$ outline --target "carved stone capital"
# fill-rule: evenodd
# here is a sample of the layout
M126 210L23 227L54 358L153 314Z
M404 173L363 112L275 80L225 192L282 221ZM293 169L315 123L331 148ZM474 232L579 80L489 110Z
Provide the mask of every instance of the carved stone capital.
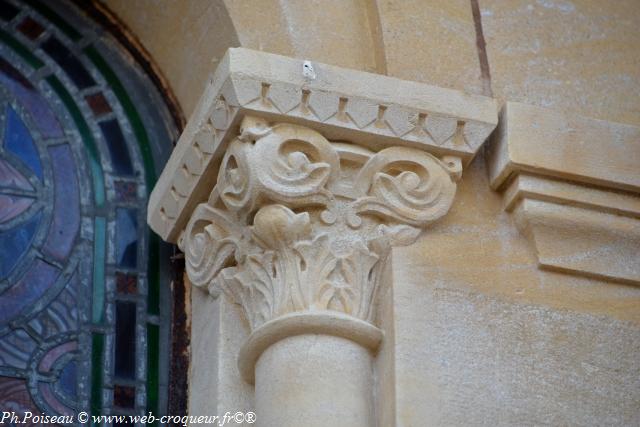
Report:
M406 147L390 147L375 153L355 145L329 142L318 132L301 126L283 123L271 125L260 119L245 117L239 136L230 144L219 171L216 186L207 202L197 206L177 244L185 252L187 273L194 285L208 288L213 294L222 288L243 307L252 328L290 312L309 310L334 310L368 321L372 319L371 303L374 299L381 265L393 245L408 245L416 239L421 228L445 214L452 203L456 187L454 182L460 175L460 161L456 158L446 158L442 161L427 153Z
M441 160L423 151L405 147L388 147L376 153L355 145L328 141L318 132L298 125L283 123L269 124L263 119L247 116L241 125L238 137L232 141L221 163L216 184L208 201L197 206L178 242L185 255L187 274L194 285L207 288L215 296L222 290L243 308L252 330L289 314L335 312L373 324L374 307L381 271L392 246L413 244L423 227L443 216L452 203L461 169L460 159L446 156Z

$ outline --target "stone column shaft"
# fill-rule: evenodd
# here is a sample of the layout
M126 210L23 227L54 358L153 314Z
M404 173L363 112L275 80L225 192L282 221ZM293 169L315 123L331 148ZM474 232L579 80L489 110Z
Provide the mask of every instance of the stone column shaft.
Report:
M372 355L369 349L349 339L327 335L304 334L285 338L273 344L262 353L255 368L256 382L256 413L260 414L259 422L261 426L297 427L301 426L316 427L323 427L328 425L358 427L370 427L374 424L374 405L372 366Z

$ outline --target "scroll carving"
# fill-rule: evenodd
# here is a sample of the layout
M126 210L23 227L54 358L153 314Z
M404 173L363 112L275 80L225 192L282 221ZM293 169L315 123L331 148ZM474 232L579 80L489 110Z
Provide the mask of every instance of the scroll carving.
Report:
M354 145L330 142L314 130L291 124L270 125L263 120L245 117L239 135L230 145L221 163L217 184L208 201L197 207L179 240L179 246L185 252L187 272L194 285L208 288L213 295L222 290L242 306L253 330L270 320L291 312L333 310L373 323L374 303L383 266L392 246L409 245L418 237L421 229L446 213L453 202L460 165L457 158L444 162L429 154L415 149L400 147L387 148L375 153Z

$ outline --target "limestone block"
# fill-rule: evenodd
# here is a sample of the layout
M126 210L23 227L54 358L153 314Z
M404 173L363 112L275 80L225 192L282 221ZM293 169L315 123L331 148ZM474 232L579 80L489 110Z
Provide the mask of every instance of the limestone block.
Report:
M492 188L497 189L515 173L520 170L591 184L640 193L640 127L592 119L563 111L552 110L514 102L507 102L502 110L500 124L490 149L489 171Z
M627 218L613 214L530 199L524 199L515 209L514 213L519 227L525 235L530 236L535 245L540 266L578 274L598 276L613 280L635 284L640 284L640 222L637 218Z
M636 30L640 25L640 9L636 0L601 1L597 0L479 0L491 74L491 81L494 95L503 100L521 102L560 111L568 111L610 121L640 125L640 49L640 33Z
M501 114L501 124L489 149L488 166L492 188L505 191L505 207L507 211L513 211L519 228L533 242L540 267L628 283L640 284L640 181L640 127L590 119L573 114L554 111L516 103L507 103Z
M190 116L197 103L211 71L222 58L229 47L236 47L241 45L236 27L223 1L219 0L205 1L173 1L139 0L133 4L127 0L105 0L104 2L131 30L133 34L143 45L168 81L186 117Z
M590 187L559 180L537 176L522 172L517 175L506 189L504 193L504 202L506 211L511 211L524 199L533 199L580 207L635 218L640 218L640 198L632 193L612 191L595 187Z
M529 425L635 425L638 421L637 407L640 397L637 379L640 366L633 354L638 351L640 316L640 286L617 282L608 278L572 274L539 268L536 247L516 227L514 214L503 207L508 195L491 191L482 153L465 171L450 211L411 246L394 249L392 256L391 288L382 290L378 318L386 336L375 360L380 383L378 409L386 425L406 426ZM587 193L593 188L556 180L563 185L579 187ZM603 204L592 198L583 200L591 204ZM548 184L549 178L536 177ZM559 189L553 195L562 196Z
M224 2L234 24L242 47L280 54L303 59L309 59L339 66L369 71L376 71L371 32L366 0L325 0L321 2L288 0L225 0Z
M482 94L482 84L476 46L476 35L470 2L466 0L374 0L373 3L380 21L380 43L385 57L386 73L391 76L464 91L470 93Z

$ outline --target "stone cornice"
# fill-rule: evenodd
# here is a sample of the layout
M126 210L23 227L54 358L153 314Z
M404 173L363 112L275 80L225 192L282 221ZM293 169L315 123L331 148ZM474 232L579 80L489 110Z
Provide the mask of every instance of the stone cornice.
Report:
M491 186L495 189L500 189L519 173L524 172L568 180L578 183L595 185L607 189L618 189L640 194L640 127L636 126L588 118L575 114L507 101L502 110L500 116L500 123L489 149L490 155L488 165Z
M311 64L312 70L304 69L304 61L245 49L230 49L207 85L200 101L150 197L148 223L164 240L175 242L196 206L207 199L217 175L220 162L229 144L237 135L241 121L247 115L273 121L297 124L319 131L329 140L350 141L374 151L393 146L411 147L440 156L454 156L468 164L497 123L496 104L493 99L408 81L316 63Z
M532 241L541 268L632 284L640 284L640 127L592 119L580 116L517 103L507 103L501 113L499 126L489 147L487 159L491 186L504 192L505 209L513 213L518 227Z

